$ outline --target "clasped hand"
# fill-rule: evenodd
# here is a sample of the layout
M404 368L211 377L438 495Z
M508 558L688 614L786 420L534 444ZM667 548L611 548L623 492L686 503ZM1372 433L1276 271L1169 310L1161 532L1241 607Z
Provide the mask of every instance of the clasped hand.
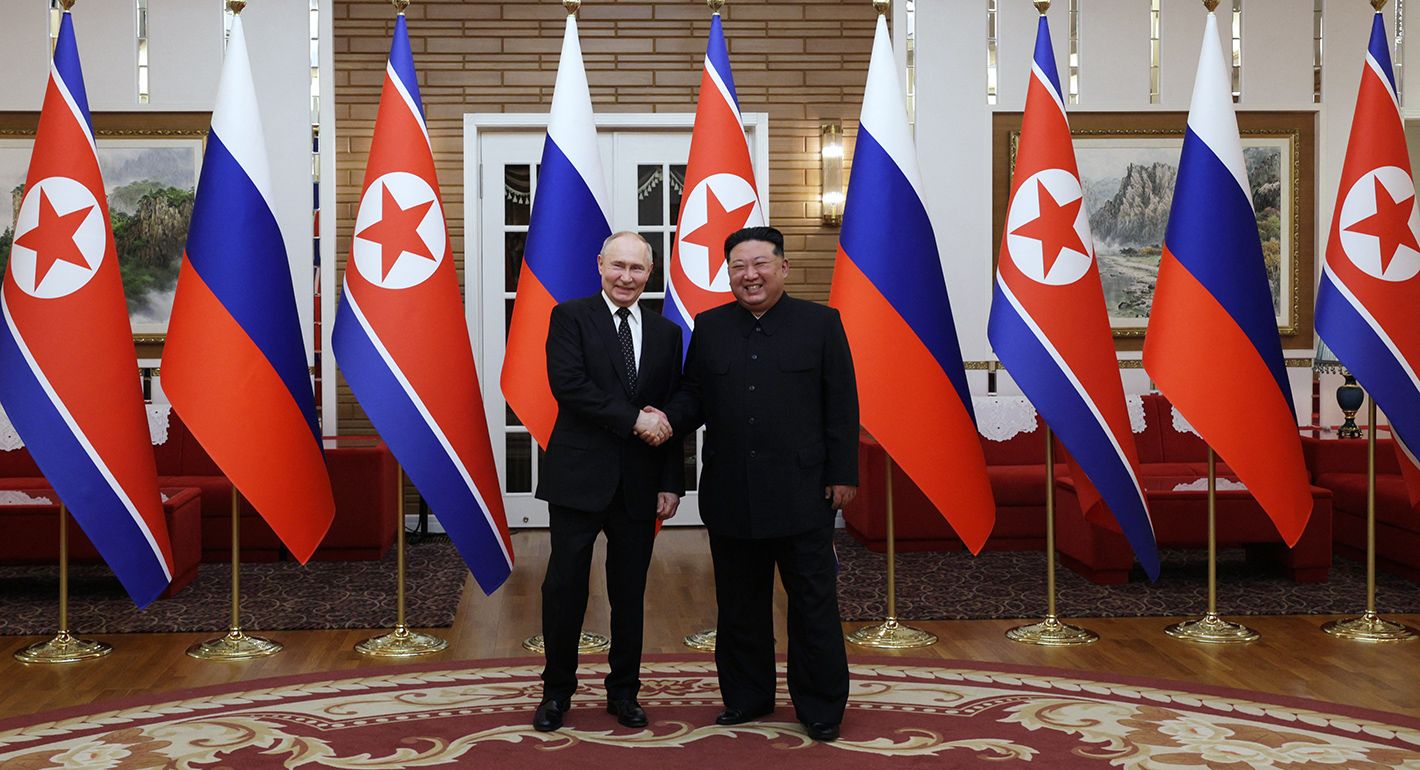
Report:
M659 446L672 437L673 431L665 413L652 406L646 405L638 416L634 428L633 433L651 446Z

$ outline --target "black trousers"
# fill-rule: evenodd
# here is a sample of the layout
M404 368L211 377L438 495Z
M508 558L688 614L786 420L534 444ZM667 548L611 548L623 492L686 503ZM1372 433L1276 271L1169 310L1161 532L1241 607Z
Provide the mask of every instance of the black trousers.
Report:
M635 699L640 686L639 674L644 620L644 592L654 539L654 512L640 517L630 516L619 489L606 509L595 513L549 504L551 551L542 590L542 619L546 664L543 672L544 698L566 702L575 691L579 639L588 599L588 584L594 544L599 533L605 532L607 540L606 578L611 614L609 663L611 670L605 681L608 700Z
M788 689L799 721L806 723L821 722L835 724L841 723L849 689L847 662L836 592L837 567L832 545L833 529L827 527L792 536L766 539L741 539L710 534L718 608L716 663L724 706L752 713L773 709L775 697L775 669L773 623L773 581L776 565L788 598Z

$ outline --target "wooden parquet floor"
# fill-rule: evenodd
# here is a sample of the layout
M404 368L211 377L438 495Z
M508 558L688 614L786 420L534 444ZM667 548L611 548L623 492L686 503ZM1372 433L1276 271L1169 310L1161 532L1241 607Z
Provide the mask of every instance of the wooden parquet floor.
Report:
M1169 638L1161 630L1172 618L1089 619L1078 621L1100 634L1102 640L1087 647L1052 649L1010 643L1003 634L1016 620L917 622L941 638L936 646L900 653L905 657L990 661L1156 677L1302 697L1420 716L1420 641L1390 645L1369 645L1338 640L1318 631L1326 616L1247 617L1246 622L1262 634L1261 641L1236 647L1189 644ZM114 645L114 652L101 660L60 666L25 666L13 660L13 653L38 639L0 636L0 718L128 696L310 672L335 671L399 663L360 656L351 647L373 631L270 632L286 646L282 654L246 663L209 663L188 658L183 650L211 633L93 636ZM546 531L530 530L514 534L518 565L510 579L493 597L485 597L472 581L467 581L454 627L434 631L451 641L448 651L414 661L449 661L527 656L521 640L540 631L540 586L548 550ZM714 624L714 589L704 530L671 528L660 536L649 579L645 652L691 654L680 642L685 634ZM594 563L592 595L584 628L605 631L608 618L600 552ZM893 654L849 646L850 659ZM783 594L779 594L778 635L783 650ZM1420 614L1395 618L1420 627Z

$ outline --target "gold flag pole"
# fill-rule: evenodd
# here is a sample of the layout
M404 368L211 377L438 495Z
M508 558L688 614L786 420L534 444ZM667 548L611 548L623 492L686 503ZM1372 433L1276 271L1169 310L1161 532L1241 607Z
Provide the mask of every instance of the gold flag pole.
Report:
M1366 521L1367 549L1366 553L1367 589L1366 611L1360 616L1348 619L1328 622L1322 626L1322 631L1339 638L1372 643L1405 641L1417 638L1417 631L1409 626L1379 617L1376 611L1376 577L1375 562L1376 550L1375 529L1376 487L1376 465L1375 461L1377 432L1376 424L1377 412L1374 398L1368 396L1367 481L1367 516Z
M101 657L110 653L112 649L110 645L97 641L84 640L71 636L68 625L68 583L67 508L61 501L59 508L59 587L58 628L56 636L49 640L29 646L15 653L14 658L23 663L69 663ZM72 0L65 6L72 5Z
M885 475L886 487L886 551L887 573L887 618L881 623L860 628L845 635L848 642L861 646L882 649L909 649L930 646L938 641L934 634L912 626L901 624L896 617L895 592L895 540L892 477L893 459L886 455Z
M1090 630L1060 621L1056 613L1056 570L1054 521L1055 505L1055 471L1053 435L1048 423L1045 427L1046 455L1045 471L1046 477L1046 550L1047 572L1047 612L1043 621L1011 628L1005 634L1008 639L1019 643L1053 647L1086 645L1098 641L1098 635ZM1037 7L1043 4L1037 1Z
M1216 454L1210 445L1208 452L1207 501L1208 549L1208 604L1206 614L1201 618L1177 623L1166 627L1165 632L1175 638L1193 642L1218 644L1251 642L1260 638L1260 634L1244 625L1221 619L1216 613Z
M231 612L228 633L224 636L194 644L185 651L189 656L204 660L232 661L268 656L283 650L280 643L261 637L246 634L240 626L240 492L233 486L231 497ZM237 5L241 0L231 0L228 5Z
M406 543L404 501L404 474L401 466L397 465L396 504L396 591L397 605L395 629L389 633L369 638L355 645L354 650L363 654L380 657L412 657L439 652L447 647L449 643L445 639L431 635L412 631L406 626Z

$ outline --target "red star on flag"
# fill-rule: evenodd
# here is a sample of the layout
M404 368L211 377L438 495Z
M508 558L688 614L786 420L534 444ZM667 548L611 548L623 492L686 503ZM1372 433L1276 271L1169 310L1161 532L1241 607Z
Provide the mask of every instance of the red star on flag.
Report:
M730 234L743 228L753 210L755 202L753 201L733 210L727 211L715 194L713 188L707 187L706 220L704 224L682 237L683 241L705 247L707 251L707 279L713 281L725 262L724 245L725 241Z
M74 240L74 236L95 206L90 206L62 215L57 213L45 190L40 189L40 212L38 224L13 242L18 245L36 252L34 287L38 289L56 262L65 262L89 270L89 265Z
M435 201L431 200L402 209L386 184L382 189L382 219L357 233L355 237L380 244L382 260L381 281L385 279L404 252L430 260L436 259L417 230Z
M1409 222L1414 203L1414 195L1399 201L1395 200L1381 182L1379 177L1374 177L1375 213L1352 224L1345 230L1377 237L1379 242L1382 275L1402 245L1420 253L1420 244L1410 226Z
M1063 250L1067 248L1088 255L1088 250L1075 227L1083 197L1061 206L1041 182L1037 180L1039 212L1037 218L1028 222L1013 230L1011 234L1041 241L1043 265L1042 276L1048 276Z

